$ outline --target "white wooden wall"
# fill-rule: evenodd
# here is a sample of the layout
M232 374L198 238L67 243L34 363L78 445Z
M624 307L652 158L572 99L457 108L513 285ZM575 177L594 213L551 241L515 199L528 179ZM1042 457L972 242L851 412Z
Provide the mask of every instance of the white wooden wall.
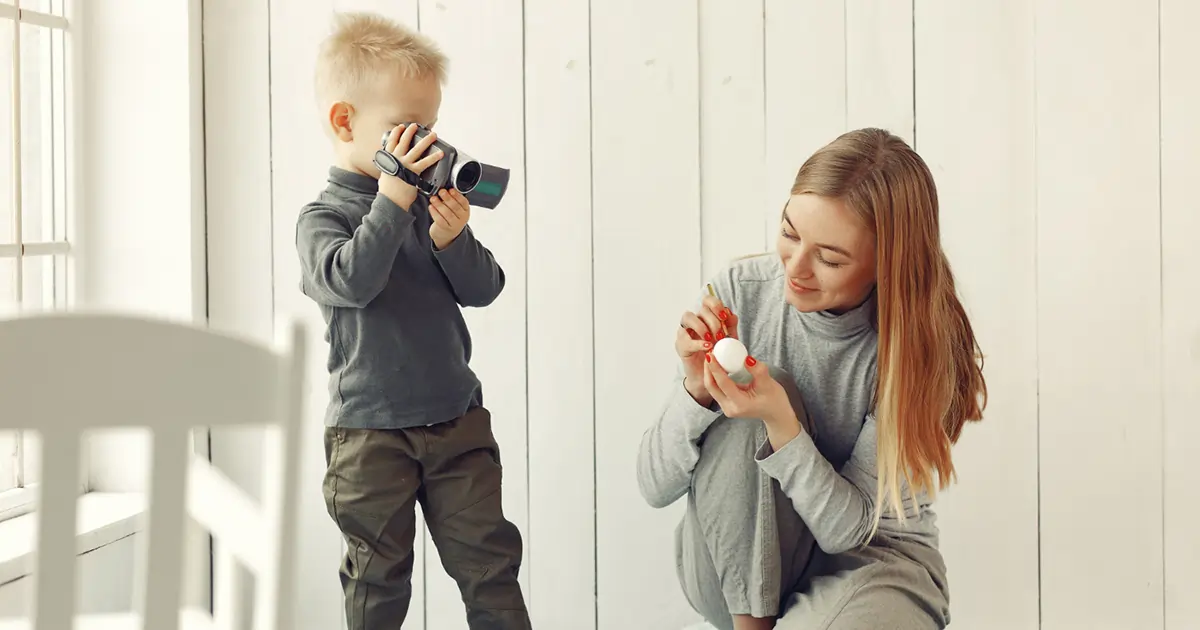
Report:
M956 452L961 482L940 500L943 546L950 568L954 627L976 629L1186 629L1200 620L1200 543L1195 533L1200 437L1200 204L1189 184L1200 167L1200 75L1199 8L1188 0L1097 3L1084 0L761 0L757 2L643 0L205 0L210 306L219 325L267 335L277 317L298 315L319 322L317 310L300 294L293 237L296 212L322 188L330 157L311 94L313 58L334 9L374 9L416 26L439 41L453 61L438 131L474 155L515 169L508 197L497 211L477 210L471 224L507 270L509 285L495 305L468 315L505 465L505 509L526 536L523 582L537 627L592 630L677 628L695 620L677 587L670 538L682 506L654 512L635 491L634 460L639 437L660 406L674 366L671 343L676 318L715 269L737 255L773 248L777 217L796 169L812 151L849 127L884 126L913 142L935 171L941 195L944 241L984 350L991 396L986 423L970 426ZM314 627L335 627L341 616L336 567L341 545L320 499L320 417L326 400L322 357L314 361L301 600ZM410 628L465 629L459 595L427 543L420 556ZM236 460L237 443L214 440L214 459Z

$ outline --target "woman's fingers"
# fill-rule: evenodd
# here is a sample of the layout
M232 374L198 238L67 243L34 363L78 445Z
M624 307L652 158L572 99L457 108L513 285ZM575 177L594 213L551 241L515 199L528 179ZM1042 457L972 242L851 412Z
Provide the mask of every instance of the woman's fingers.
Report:
M681 317L680 324L682 327L695 333L697 339L701 339L711 342L715 342L715 335L705 322L695 313L686 310Z
M730 309L718 298L710 295L704 297L701 308L706 322L712 326L712 330L722 332L723 336L738 337L736 328L737 320Z
M712 356L708 353L706 360L704 371L704 380L705 386L709 393L726 414L730 415L728 408L731 406L729 397L717 381L716 372L721 370L720 366Z
M675 344L677 352L681 358L686 358L698 353L706 353L712 349L713 343L700 338L693 337L693 333L688 329L681 327L678 330Z

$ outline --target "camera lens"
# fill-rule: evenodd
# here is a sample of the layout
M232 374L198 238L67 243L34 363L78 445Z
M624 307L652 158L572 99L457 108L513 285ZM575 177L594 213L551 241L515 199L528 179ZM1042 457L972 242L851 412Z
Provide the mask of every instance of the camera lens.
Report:
M463 193L471 192L479 182L482 174L482 166L477 162L471 160L461 164L457 172L454 177L454 185L456 189Z

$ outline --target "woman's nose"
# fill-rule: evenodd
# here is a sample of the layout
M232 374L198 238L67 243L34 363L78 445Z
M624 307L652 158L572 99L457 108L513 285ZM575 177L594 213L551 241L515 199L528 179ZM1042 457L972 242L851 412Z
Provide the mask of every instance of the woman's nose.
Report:
M811 277L813 272L809 257L803 247L799 247L789 255L787 259L785 266L787 272L790 277L805 278Z

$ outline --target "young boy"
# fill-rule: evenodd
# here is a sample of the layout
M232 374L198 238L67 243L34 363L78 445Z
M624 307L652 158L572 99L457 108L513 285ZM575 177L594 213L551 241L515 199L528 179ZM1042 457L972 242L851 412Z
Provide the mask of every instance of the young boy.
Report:
M380 173L371 159L388 131L387 150L417 174L442 157L438 153L416 161L429 147L435 134L413 144L414 122L431 128L437 120L447 61L428 39L378 15L354 13L337 16L334 31L321 47L315 78L325 124L337 155L324 191L300 212L296 235L304 293L319 304L327 325L330 404L326 412L324 497L330 514L345 537L349 548L340 571L349 630L396 630L407 615L411 593L416 502L420 501L429 531L447 570L461 590L470 629L529 629L531 625L517 578L522 552L521 534L503 515L501 503L501 465L488 411L482 405L481 384L469 366L471 341L460 307L484 307L494 301L505 284L504 272L467 226L471 208L461 193L443 190L428 199L400 178Z

